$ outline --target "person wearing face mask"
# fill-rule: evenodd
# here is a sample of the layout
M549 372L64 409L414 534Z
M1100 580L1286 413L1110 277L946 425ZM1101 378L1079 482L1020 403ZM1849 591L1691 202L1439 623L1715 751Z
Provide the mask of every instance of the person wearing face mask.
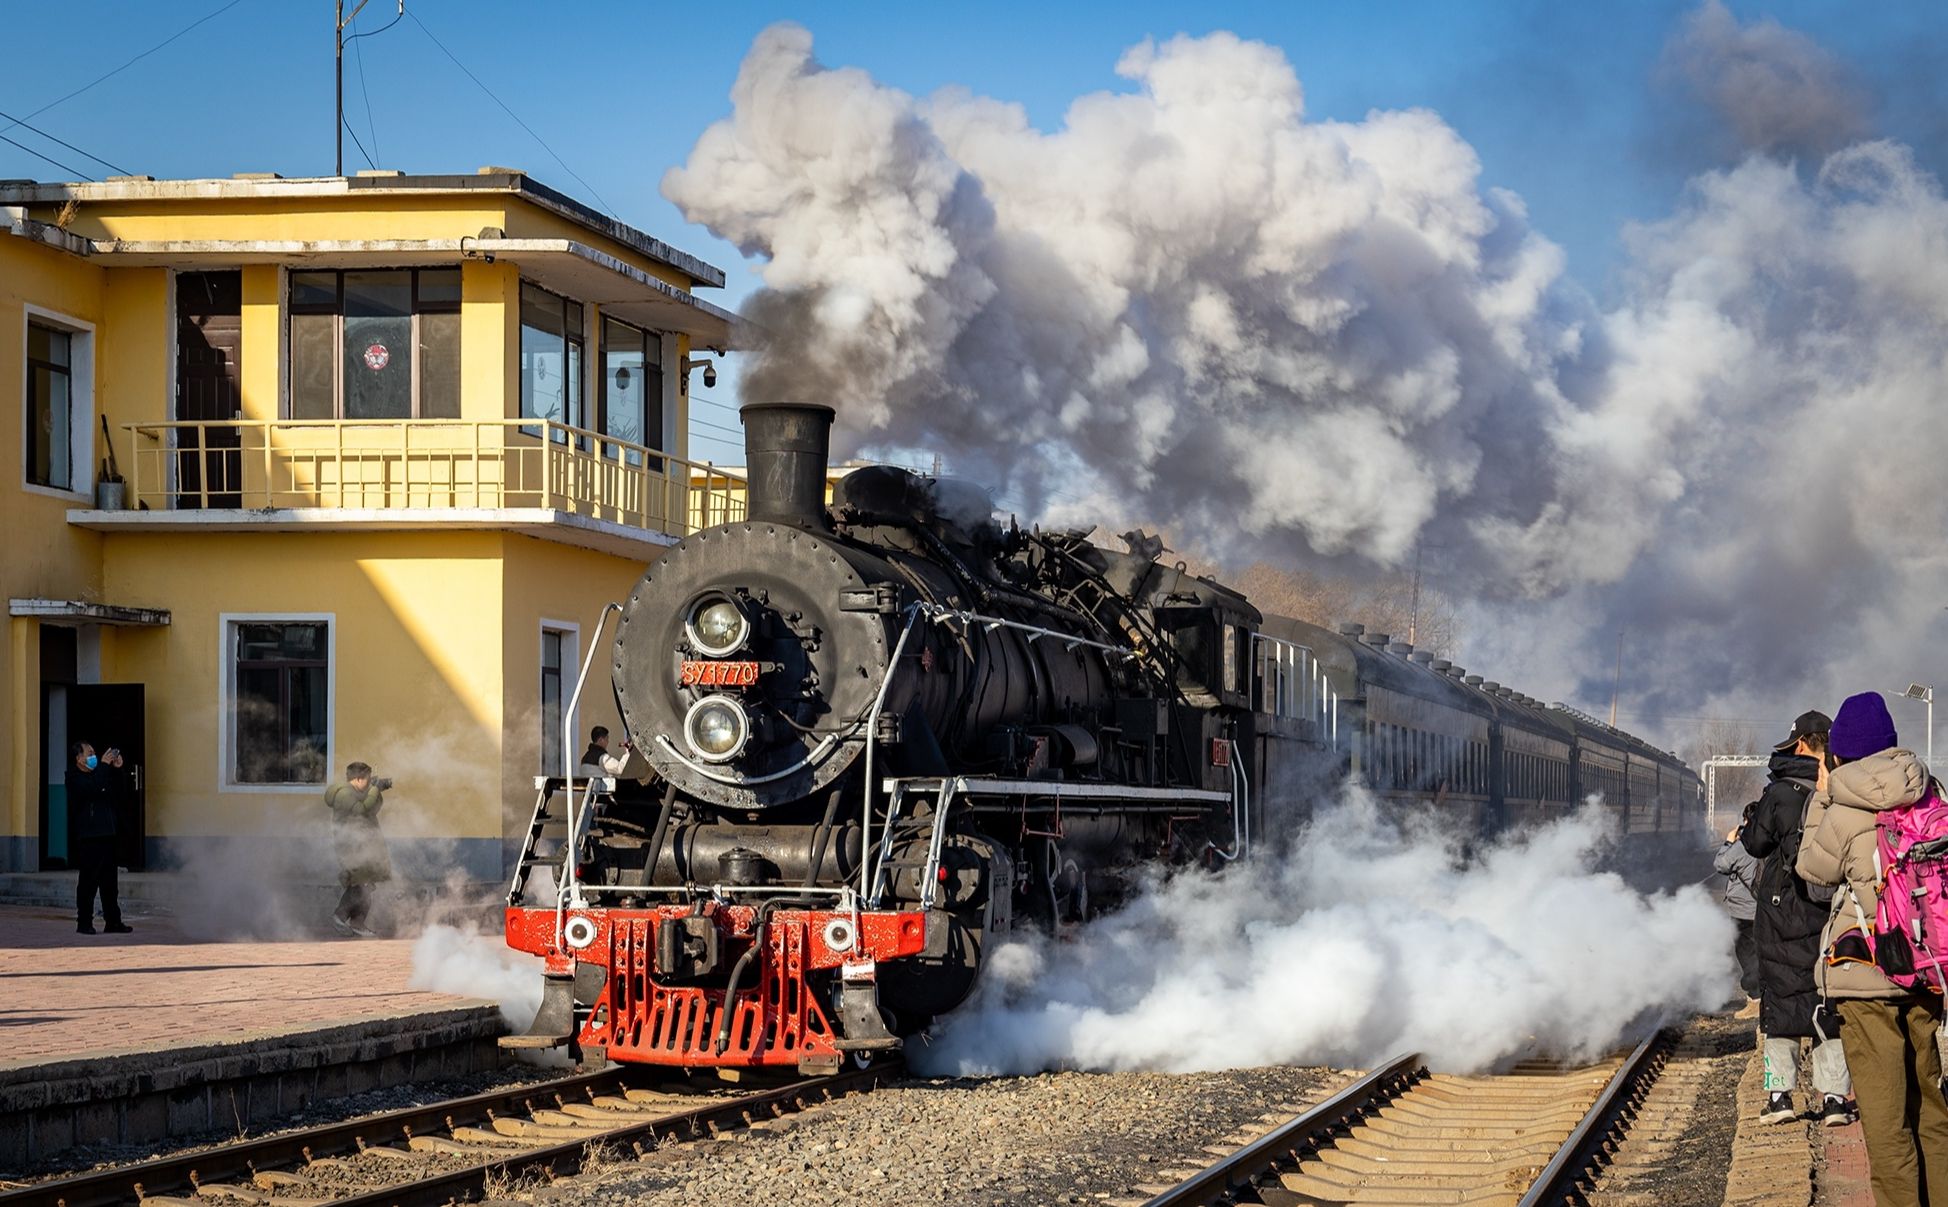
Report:
M71 855L80 875L77 890L77 933L92 935L95 900L98 893L107 933L130 933L133 929L124 923L119 909L116 858L117 811L126 781L121 753L112 747L99 756L91 744L78 741L71 746L72 764L66 774Z

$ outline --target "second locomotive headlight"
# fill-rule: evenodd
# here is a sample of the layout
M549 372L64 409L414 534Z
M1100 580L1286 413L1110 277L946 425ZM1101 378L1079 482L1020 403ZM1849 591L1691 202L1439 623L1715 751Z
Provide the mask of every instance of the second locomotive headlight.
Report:
M724 657L746 646L751 634L751 624L743 609L730 598L720 595L706 595L693 605L686 620L686 635L698 652L711 657Z
M751 725L748 715L738 701L728 696L712 695L697 701L687 712L684 723L684 737L697 756L711 762L725 762L735 758L749 741Z

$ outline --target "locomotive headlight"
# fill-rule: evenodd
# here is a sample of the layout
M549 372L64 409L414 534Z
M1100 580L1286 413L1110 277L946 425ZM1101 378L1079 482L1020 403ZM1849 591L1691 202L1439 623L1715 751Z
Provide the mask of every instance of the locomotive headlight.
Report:
M712 762L724 762L736 757L747 743L750 733L749 718L739 703L730 697L715 694L693 704L685 716L684 731L687 742L700 758Z
M733 653L745 645L750 635L750 623L742 609L731 600L722 596L707 596L693 605L686 622L686 634L698 651L708 656L719 657Z

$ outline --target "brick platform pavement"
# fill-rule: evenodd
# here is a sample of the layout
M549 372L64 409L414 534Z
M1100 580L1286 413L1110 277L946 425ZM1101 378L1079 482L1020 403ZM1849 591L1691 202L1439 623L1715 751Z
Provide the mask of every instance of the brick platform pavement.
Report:
M211 942L186 939L165 919L135 918L133 935L76 935L70 913L27 907L0 907L0 1168L25 1169L36 1159L79 1143L139 1141L273 1118L313 1101L393 1083L460 1075L497 1063L494 1040L502 1026L497 1006L474 999L409 989L411 941L334 939L285 942Z
M134 919L135 934L86 936L75 933L71 914L17 907L0 909L0 1068L159 1047L240 1040L378 1016L393 1016L474 1004L469 998L408 990L411 941L338 939L290 942L206 942L184 939L166 919Z
M1824 1133L1818 1202L1819 1207L1873 1207L1874 1199L1870 1178L1870 1171L1861 1127L1857 1123L1843 1128L1815 1129Z

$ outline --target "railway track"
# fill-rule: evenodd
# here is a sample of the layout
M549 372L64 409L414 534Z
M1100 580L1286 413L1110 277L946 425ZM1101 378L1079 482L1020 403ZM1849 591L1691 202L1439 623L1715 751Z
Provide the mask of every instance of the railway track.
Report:
M0 1193L0 1207L99 1207L140 1203L147 1207L261 1203L277 1207L429 1207L490 1197L490 1191L532 1179L569 1176L602 1152L636 1156L668 1140L696 1139L752 1125L846 1093L873 1088L900 1069L897 1061L750 1091L720 1093L636 1087L625 1070L613 1068L81 1174Z
M1142 1187L1144 1207L1180 1207L1260 1203L1272 1207L1354 1204L1370 1207L1436 1204L1505 1204L1511 1207L1548 1207L1585 1202L1596 1175L1662 1067L1670 1041L1661 1034L1646 1040L1628 1055L1578 1070L1523 1065L1504 1075L1477 1077L1430 1075L1412 1054L1386 1062L1319 1104L1255 1137L1211 1147L1218 1159L1169 1187Z

